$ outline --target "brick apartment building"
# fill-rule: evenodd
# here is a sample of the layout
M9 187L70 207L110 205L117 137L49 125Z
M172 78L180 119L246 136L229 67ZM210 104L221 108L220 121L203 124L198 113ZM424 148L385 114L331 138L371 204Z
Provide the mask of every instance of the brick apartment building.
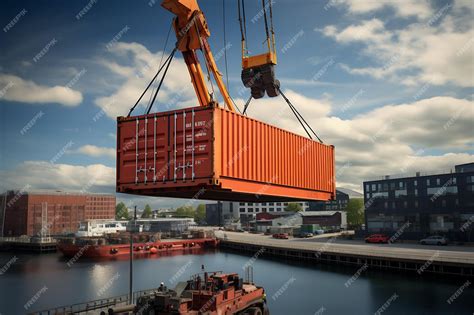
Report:
M99 219L115 219L115 211L116 199L115 195L63 192L41 191L9 191L0 196L0 236L43 235L54 235L72 233L77 232L80 221Z

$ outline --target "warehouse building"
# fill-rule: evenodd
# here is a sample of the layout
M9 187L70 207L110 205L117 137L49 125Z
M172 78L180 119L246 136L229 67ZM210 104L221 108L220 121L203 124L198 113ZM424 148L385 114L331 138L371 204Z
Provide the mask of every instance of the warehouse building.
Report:
M456 165L454 169L449 172L444 172L425 174L418 172L412 176L385 176L381 178L364 182L365 219L368 233L380 233L393 234L400 230L404 230L400 238L417 239L434 234L442 234L453 240L472 241L474 237L473 227L474 215L474 163Z
M239 221L244 224L255 219L255 216L259 213L285 213L285 209L288 205L288 202L270 202L260 203L238 202L229 202L225 201L211 204L206 204L206 223L209 225L227 225ZM309 206L308 202L303 202L301 201L296 203L300 204L303 212L307 210Z
M115 195L82 193L51 191L8 191L0 197L0 235L5 236L19 236L23 235L34 236L44 236L74 233L78 231L80 222L89 220L106 219L115 219L115 213L116 199Z

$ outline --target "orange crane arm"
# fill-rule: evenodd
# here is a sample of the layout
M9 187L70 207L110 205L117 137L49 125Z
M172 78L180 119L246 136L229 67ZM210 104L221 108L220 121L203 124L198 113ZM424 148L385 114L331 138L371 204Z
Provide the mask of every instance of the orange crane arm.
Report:
M212 105L212 100L207 86L205 76L202 71L196 51L200 49L204 55L206 66L213 76L228 109L235 112L235 109L226 87L222 79L222 75L218 69L209 45L207 39L210 35L206 20L203 13L200 9L196 0L164 0L160 5L177 16L174 20L174 27L177 39L177 47L182 53L190 74L192 83L201 106L208 106Z

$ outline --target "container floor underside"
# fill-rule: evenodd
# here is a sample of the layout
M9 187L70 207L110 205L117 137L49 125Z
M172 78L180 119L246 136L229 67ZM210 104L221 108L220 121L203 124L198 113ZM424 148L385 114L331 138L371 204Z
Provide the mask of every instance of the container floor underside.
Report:
M214 185L199 185L193 186L158 188L151 184L146 186L133 184L125 185L121 184L117 192L135 195L163 197L223 201L248 202L285 202L309 200L325 201L333 199L331 194L327 192L307 190L298 189L288 194L283 194L278 191L281 187L274 185L264 184L263 188L250 192L245 192L228 189L223 189L222 187Z

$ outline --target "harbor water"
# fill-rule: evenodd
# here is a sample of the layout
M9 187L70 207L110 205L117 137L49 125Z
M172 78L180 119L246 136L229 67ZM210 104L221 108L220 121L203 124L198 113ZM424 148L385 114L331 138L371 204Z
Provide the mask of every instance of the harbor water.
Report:
M237 272L243 277L245 266L253 265L254 281L265 288L271 315L314 314L400 314L474 314L474 285L467 279L443 279L434 277L422 278L418 275L392 273L372 270L362 267L349 267L301 264L293 261L288 262L219 251L207 251L195 254L177 255L135 259L134 264L134 291L157 287L162 281L169 287L174 287L177 282L187 280L191 274L200 272L202 264L207 271ZM0 256L0 314L5 315L13 314L17 315L64 305L79 303L128 293L129 263L127 259L96 261L81 259L73 260L62 257L59 253L36 255L2 252Z

